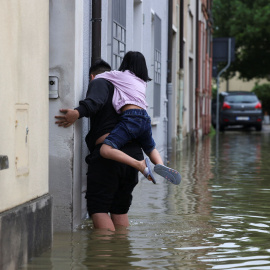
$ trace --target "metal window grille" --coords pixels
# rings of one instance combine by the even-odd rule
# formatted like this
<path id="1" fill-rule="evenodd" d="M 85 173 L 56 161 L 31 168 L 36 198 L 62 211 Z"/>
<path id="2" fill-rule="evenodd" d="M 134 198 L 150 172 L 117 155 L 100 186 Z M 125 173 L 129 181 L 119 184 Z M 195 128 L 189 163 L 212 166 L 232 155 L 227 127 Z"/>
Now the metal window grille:
<path id="1" fill-rule="evenodd" d="M 160 117 L 161 97 L 161 20 L 155 13 L 154 22 L 154 101 L 153 116 L 156 117 Z"/>
<path id="2" fill-rule="evenodd" d="M 113 0 L 112 5 L 112 14 L 113 12 L 112 19 L 112 57 L 111 61 L 112 65 L 112 69 L 118 69 L 123 59 L 124 55 L 126 52 L 126 0 Z"/>

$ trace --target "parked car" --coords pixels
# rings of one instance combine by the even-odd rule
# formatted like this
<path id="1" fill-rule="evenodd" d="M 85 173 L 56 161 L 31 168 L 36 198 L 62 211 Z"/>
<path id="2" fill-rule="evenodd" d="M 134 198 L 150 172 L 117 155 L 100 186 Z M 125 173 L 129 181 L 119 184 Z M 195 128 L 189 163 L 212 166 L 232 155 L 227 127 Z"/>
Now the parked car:
<path id="1" fill-rule="evenodd" d="M 240 125 L 246 127 L 255 127 L 257 131 L 262 131 L 262 121 L 263 119 L 262 106 L 259 100 L 253 92 L 235 91 L 230 92 L 223 92 L 219 94 L 219 128 L 222 132 L 228 126 Z M 216 129 L 216 100 L 212 100 L 212 124 Z"/>

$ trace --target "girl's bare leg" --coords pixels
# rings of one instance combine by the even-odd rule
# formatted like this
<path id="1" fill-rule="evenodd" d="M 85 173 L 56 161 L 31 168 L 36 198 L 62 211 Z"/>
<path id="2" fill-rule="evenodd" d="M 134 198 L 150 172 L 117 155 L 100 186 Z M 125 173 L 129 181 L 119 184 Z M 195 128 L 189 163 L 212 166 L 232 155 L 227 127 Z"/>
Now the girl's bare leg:
<path id="1" fill-rule="evenodd" d="M 142 173 L 143 173 L 146 167 L 146 164 L 144 160 L 140 161 L 137 160 L 131 157 L 123 152 L 108 145 L 104 144 L 103 144 L 100 150 L 100 152 L 101 156 L 105 158 L 114 160 L 128 165 L 136 169 Z"/>
<path id="2" fill-rule="evenodd" d="M 143 173 L 146 167 L 146 165 L 145 160 L 139 161 L 131 157 L 123 152 L 108 145 L 104 144 L 103 144 L 100 150 L 100 152 L 101 156 L 105 158 L 114 160 L 128 165 L 136 169 L 142 173 Z M 163 165 L 164 164 L 160 155 L 157 149 L 153 149 L 148 156 L 153 164 L 159 164 Z"/>

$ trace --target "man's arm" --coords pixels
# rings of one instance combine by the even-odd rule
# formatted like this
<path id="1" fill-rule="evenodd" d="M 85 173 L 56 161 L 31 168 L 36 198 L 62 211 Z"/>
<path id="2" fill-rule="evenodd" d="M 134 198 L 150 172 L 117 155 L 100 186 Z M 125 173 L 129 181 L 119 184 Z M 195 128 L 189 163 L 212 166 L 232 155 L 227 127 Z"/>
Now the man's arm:
<path id="1" fill-rule="evenodd" d="M 79 106 L 74 109 L 61 109 L 60 112 L 65 114 L 56 116 L 54 117 L 58 120 L 54 123 L 59 126 L 68 127 L 72 125 L 77 119 L 84 117 L 90 117 L 96 114 L 103 106 L 107 100 L 109 92 L 108 82 L 104 79 L 96 79 L 91 81 L 88 88 L 87 94 L 85 99 L 79 102 Z"/>

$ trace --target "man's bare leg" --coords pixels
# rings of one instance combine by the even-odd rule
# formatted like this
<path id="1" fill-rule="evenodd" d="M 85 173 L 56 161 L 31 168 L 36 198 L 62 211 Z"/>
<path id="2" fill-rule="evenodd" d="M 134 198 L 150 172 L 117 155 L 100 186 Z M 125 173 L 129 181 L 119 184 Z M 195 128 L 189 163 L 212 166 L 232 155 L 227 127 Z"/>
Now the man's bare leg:
<path id="1" fill-rule="evenodd" d="M 124 228 L 123 227 L 127 228 L 129 226 L 129 222 L 128 215 L 126 214 L 111 214 L 111 218 L 113 223 L 116 229 L 117 226 L 118 227 Z"/>
<path id="2" fill-rule="evenodd" d="M 110 216 L 106 213 L 96 213 L 91 215 L 91 220 L 92 218 L 93 224 L 95 229 L 106 229 L 111 231 L 115 231 L 115 227 L 113 222 Z"/>

